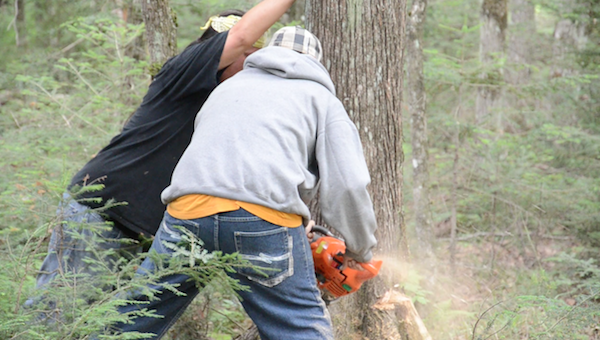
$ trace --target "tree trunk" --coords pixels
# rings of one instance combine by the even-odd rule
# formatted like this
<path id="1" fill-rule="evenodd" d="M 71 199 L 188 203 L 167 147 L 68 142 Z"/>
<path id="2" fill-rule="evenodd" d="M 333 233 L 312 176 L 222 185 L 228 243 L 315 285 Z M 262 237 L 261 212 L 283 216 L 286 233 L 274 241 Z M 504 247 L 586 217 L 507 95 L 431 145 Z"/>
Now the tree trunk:
<path id="1" fill-rule="evenodd" d="M 26 45 L 27 39 L 26 25 L 25 6 L 25 0 L 15 0 L 15 25 L 14 23 L 16 42 L 17 46 L 22 46 Z"/>
<path id="2" fill-rule="evenodd" d="M 166 61 L 171 57 L 175 56 L 177 52 L 176 35 L 177 27 L 172 10 L 169 6 L 169 0 L 142 0 L 142 13 L 146 31 L 146 37 L 148 52 L 150 59 L 150 72 L 153 77 Z"/>
<path id="3" fill-rule="evenodd" d="M 117 0 L 116 3 L 118 8 L 116 9 L 124 22 L 122 23 L 129 24 L 138 25 L 144 22 L 144 19 L 142 11 L 142 2 L 145 0 Z M 124 54 L 137 60 L 141 60 L 146 58 L 146 46 L 144 36 L 142 34 L 132 42 L 126 46 Z"/>
<path id="4" fill-rule="evenodd" d="M 553 77 L 559 77 L 572 75 L 576 72 L 573 69 L 575 51 L 583 49 L 587 43 L 586 24 L 581 22 L 577 23 L 569 19 L 563 19 L 558 22 L 555 27 L 553 49 L 554 68 L 552 74 Z"/>
<path id="5" fill-rule="evenodd" d="M 433 253 L 431 245 L 432 237 L 432 224 L 430 214 L 429 192 L 428 152 L 427 128 L 426 119 L 426 97 L 423 70 L 423 29 L 427 4 L 427 0 L 414 0 L 410 12 L 407 26 L 408 34 L 408 39 L 406 47 L 408 86 L 408 102 L 411 119 L 411 133 L 413 180 L 413 200 L 415 229 L 418 242 L 419 253 L 426 258 L 432 257 Z"/>
<path id="6" fill-rule="evenodd" d="M 499 84 L 503 77 L 501 75 L 502 71 L 493 65 L 495 61 L 503 58 L 505 47 L 505 33 L 507 26 L 507 0 L 483 0 L 480 18 L 481 23 L 480 34 L 480 58 L 484 71 L 481 76 L 482 84 L 479 89 L 476 101 L 476 116 L 477 124 L 484 124 L 489 121 L 494 110 L 500 106 L 501 92 Z M 501 116 L 498 117 L 498 128 L 501 128 Z"/>
<path id="7" fill-rule="evenodd" d="M 509 29 L 508 60 L 511 67 L 507 72 L 507 80 L 510 84 L 517 85 L 525 84 L 529 81 L 530 75 L 530 70 L 529 66 L 532 59 L 532 45 L 535 34 L 535 9 L 533 3 L 529 0 L 510 0 L 510 9 L 511 19 Z"/>
<path id="8" fill-rule="evenodd" d="M 307 28 L 323 42 L 324 54 L 323 63 L 329 71 L 336 86 L 338 95 L 358 129 L 362 140 L 365 155 L 372 179 L 370 190 L 378 222 L 376 257 L 386 257 L 389 265 L 407 260 L 408 250 L 402 212 L 402 128 L 401 113 L 403 53 L 406 4 L 404 0 L 335 1 L 307 0 Z M 406 332 L 397 314 L 401 309 L 400 305 L 391 311 L 372 308 L 379 298 L 391 291 L 394 284 L 400 282 L 399 274 L 386 267 L 378 277 L 366 283 L 359 292 L 340 300 L 330 308 L 336 331 L 336 338 L 343 339 L 360 338 L 371 339 L 401 339 Z"/>

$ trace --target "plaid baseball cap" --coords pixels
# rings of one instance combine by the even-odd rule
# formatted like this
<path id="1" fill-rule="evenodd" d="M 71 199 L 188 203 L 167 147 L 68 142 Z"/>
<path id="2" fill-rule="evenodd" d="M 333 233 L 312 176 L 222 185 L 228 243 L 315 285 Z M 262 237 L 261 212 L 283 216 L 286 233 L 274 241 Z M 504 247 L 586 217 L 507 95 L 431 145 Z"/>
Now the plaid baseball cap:
<path id="1" fill-rule="evenodd" d="M 297 27 L 288 26 L 280 29 L 275 33 L 267 46 L 278 46 L 286 48 L 311 56 L 320 62 L 322 57 L 322 49 L 321 44 L 317 37 L 305 29 L 295 26 Z"/>

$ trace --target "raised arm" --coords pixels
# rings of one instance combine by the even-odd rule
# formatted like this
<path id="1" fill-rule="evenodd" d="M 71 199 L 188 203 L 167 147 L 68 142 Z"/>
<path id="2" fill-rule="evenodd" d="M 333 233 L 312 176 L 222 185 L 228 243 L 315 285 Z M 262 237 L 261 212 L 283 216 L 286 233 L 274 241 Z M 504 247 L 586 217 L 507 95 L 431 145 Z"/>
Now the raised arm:
<path id="1" fill-rule="evenodd" d="M 223 69 L 231 64 L 241 55 L 253 45 L 291 6 L 296 0 L 264 0 L 251 9 L 230 29 L 219 64 L 219 69 Z"/>

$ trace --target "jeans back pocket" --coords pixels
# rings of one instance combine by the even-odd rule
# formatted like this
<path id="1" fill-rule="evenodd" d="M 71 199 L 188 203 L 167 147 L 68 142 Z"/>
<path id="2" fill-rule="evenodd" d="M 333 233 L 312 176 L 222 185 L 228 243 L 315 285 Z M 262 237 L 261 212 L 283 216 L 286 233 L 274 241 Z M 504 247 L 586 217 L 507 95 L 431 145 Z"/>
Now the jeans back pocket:
<path id="1" fill-rule="evenodd" d="M 282 282 L 287 278 L 293 275 L 293 241 L 286 227 L 279 227 L 281 228 L 266 231 L 250 232 L 235 232 L 235 241 L 236 249 L 243 259 L 249 262 L 252 267 L 241 267 L 237 269 L 237 272 L 251 280 L 268 287 L 272 287 Z"/>

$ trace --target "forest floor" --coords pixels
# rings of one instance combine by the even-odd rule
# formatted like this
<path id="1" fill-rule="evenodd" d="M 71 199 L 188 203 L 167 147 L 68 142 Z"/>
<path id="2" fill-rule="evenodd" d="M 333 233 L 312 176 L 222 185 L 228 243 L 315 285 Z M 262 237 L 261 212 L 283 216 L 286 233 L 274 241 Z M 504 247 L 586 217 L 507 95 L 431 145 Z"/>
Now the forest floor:
<path id="1" fill-rule="evenodd" d="M 600 314 L 596 314 L 597 324 L 590 323 L 571 337 L 552 336 L 552 327 L 569 328 L 567 317 L 579 304 L 578 298 L 580 291 L 560 289 L 561 277 L 556 274 L 557 266 L 556 258 L 562 253 L 568 253 L 580 246 L 574 237 L 545 235 L 530 240 L 523 235 L 506 235 L 498 237 L 481 237 L 478 241 L 470 240 L 466 241 L 469 237 L 462 236 L 463 242 L 458 242 L 454 263 L 450 262 L 449 239 L 442 239 L 437 250 L 437 263 L 430 267 L 418 267 L 428 302 L 424 304 L 414 303 L 434 339 L 586 339 L 593 340 L 600 339 Z M 560 305 L 555 315 L 549 311 L 548 298 Z M 586 303 L 585 307 L 599 308 Z"/>

